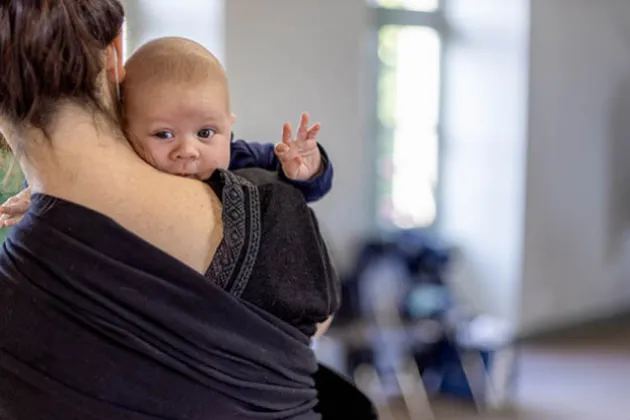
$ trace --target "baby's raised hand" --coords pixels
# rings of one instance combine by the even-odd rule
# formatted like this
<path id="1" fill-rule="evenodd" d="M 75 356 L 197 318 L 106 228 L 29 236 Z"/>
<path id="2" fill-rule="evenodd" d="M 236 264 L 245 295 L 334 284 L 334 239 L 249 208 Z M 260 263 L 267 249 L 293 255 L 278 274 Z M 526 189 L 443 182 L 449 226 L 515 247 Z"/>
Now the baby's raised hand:
<path id="1" fill-rule="evenodd" d="M 321 128 L 321 124 L 317 123 L 309 128 L 309 115 L 303 112 L 300 122 L 296 137 L 294 139 L 290 123 L 284 123 L 283 130 L 282 142 L 275 146 L 275 152 L 281 163 L 284 174 L 290 179 L 298 181 L 307 181 L 320 173 L 323 168 L 322 156 L 317 143 L 317 136 Z"/>
<path id="2" fill-rule="evenodd" d="M 0 228 L 9 227 L 17 224 L 28 210 L 30 206 L 31 196 L 31 192 L 30 188 L 26 188 L 19 193 L 5 201 L 0 207 Z"/>

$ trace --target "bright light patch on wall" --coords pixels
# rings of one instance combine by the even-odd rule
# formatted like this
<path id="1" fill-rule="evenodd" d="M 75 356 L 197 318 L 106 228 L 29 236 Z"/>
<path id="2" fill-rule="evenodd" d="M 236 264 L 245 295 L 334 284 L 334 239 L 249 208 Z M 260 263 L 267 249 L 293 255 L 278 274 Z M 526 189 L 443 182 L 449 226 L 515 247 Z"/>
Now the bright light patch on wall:
<path id="1" fill-rule="evenodd" d="M 379 30 L 379 57 L 381 62 L 379 84 L 379 117 L 381 128 L 379 139 L 380 154 L 379 171 L 379 193 L 380 221 L 386 227 L 413 228 L 430 226 L 436 219 L 436 192 L 438 172 L 438 131 L 440 80 L 440 37 L 434 29 L 427 27 L 387 25 Z"/>

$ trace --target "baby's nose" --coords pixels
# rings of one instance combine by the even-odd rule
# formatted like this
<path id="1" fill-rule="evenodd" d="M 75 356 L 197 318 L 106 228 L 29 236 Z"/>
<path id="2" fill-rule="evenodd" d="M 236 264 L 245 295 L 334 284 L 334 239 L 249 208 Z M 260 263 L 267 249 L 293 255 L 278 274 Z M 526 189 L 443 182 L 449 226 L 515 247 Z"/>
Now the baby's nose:
<path id="1" fill-rule="evenodd" d="M 199 151 L 195 142 L 196 141 L 185 140 L 180 146 L 177 150 L 176 158 L 181 159 L 195 159 L 199 157 Z"/>

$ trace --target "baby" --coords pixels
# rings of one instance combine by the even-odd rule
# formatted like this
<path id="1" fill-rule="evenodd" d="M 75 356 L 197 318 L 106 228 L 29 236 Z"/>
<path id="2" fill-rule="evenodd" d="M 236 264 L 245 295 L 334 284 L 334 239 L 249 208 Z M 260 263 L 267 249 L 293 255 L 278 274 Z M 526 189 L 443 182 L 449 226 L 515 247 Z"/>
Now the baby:
<path id="1" fill-rule="evenodd" d="M 139 155 L 159 170 L 173 174 L 203 180 L 208 179 L 215 169 L 236 169 L 250 167 L 276 170 L 303 193 L 307 201 L 316 201 L 330 190 L 332 179 L 332 166 L 316 140 L 321 124 L 309 125 L 309 114 L 302 114 L 295 140 L 289 123 L 283 126 L 282 142 L 275 147 L 271 144 L 248 143 L 242 140 L 233 141 L 231 128 L 236 118 L 231 112 L 226 72 L 218 59 L 202 46 L 188 39 L 169 37 L 154 40 L 139 48 L 126 63 L 122 92 L 123 104 L 123 123 L 127 136 Z M 27 188 L 0 206 L 0 227 L 15 225 L 29 208 L 31 191 Z"/>
<path id="2" fill-rule="evenodd" d="M 218 60 L 205 48 L 189 40 L 177 38 L 162 38 L 144 45 L 127 62 L 122 94 L 124 125 L 128 137 L 138 154 L 158 169 L 169 173 L 201 180 L 208 180 L 217 168 L 228 168 L 230 161 L 239 161 L 238 167 L 257 165 L 276 170 L 279 164 L 273 161 L 273 145 L 257 159 L 253 148 L 230 149 L 231 127 L 236 119 L 231 112 L 227 78 L 224 69 Z M 259 190 L 262 197 L 260 219 L 266 246 L 261 246 L 252 269 L 255 273 L 243 288 L 239 297 L 287 322 L 309 337 L 316 333 L 317 325 L 333 313 L 338 304 L 337 279 L 331 266 L 314 219 L 299 218 L 304 214 L 298 201 L 291 197 L 293 190 L 287 191 L 264 181 Z M 282 142 L 275 150 L 280 166 L 281 174 L 294 181 L 308 199 L 313 192 L 308 190 L 309 180 L 331 173 L 332 169 L 315 141 L 321 125 L 309 126 L 308 115 L 304 114 L 301 119 L 296 139 L 292 140 L 291 127 L 285 123 Z M 312 237 L 313 242 L 297 253 L 309 255 L 308 262 L 293 268 L 290 263 L 291 259 L 276 254 L 278 250 L 296 244 L 304 246 L 305 242 L 292 240 L 296 234 Z M 291 213 L 293 218 L 283 220 L 284 227 L 273 229 L 274 235 L 264 233 L 276 222 L 277 211 L 285 211 L 286 206 L 296 206 Z M 211 275 L 212 280 L 226 289 L 235 288 L 235 283 L 220 284 L 220 275 Z M 238 232 L 223 232 L 230 237 Z M 264 193 L 274 188 L 275 194 Z M 242 219 L 247 226 L 253 222 Z"/>

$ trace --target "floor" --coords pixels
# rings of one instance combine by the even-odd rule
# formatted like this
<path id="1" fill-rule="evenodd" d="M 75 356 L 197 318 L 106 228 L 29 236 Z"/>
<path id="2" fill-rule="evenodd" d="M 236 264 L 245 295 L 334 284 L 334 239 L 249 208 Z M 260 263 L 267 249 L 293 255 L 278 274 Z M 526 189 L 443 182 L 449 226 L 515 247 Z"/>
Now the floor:
<path id="1" fill-rule="evenodd" d="M 517 391 L 515 392 L 513 408 L 510 412 L 476 414 L 472 406 L 454 401 L 433 402 L 434 420 L 626 420 L 630 420 L 630 322 L 624 321 L 586 329 L 578 330 L 538 342 L 523 348 L 519 361 L 519 373 Z M 408 418 L 399 412 L 393 415 L 396 420 Z M 429 416 L 417 420 L 430 420 Z"/>

